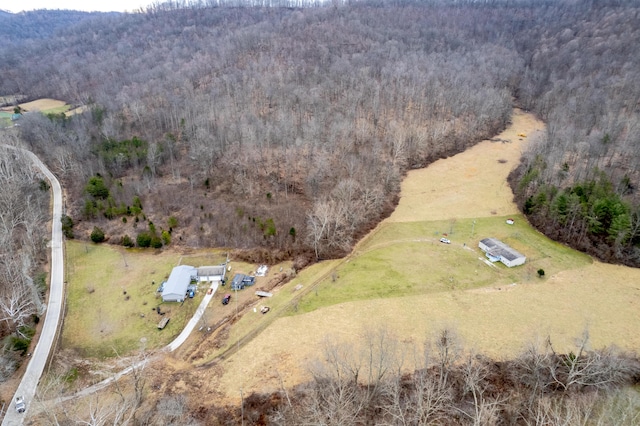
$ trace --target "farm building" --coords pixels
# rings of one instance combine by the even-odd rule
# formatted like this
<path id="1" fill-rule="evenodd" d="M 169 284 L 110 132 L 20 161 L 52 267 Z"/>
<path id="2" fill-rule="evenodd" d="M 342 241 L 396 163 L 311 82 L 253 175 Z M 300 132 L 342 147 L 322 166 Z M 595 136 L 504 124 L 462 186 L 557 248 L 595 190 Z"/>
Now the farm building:
<path id="1" fill-rule="evenodd" d="M 184 302 L 187 291 L 192 279 L 197 279 L 198 274 L 196 268 L 192 266 L 182 265 L 180 266 L 174 267 L 162 291 L 162 298 L 164 302 Z"/>
<path id="2" fill-rule="evenodd" d="M 222 265 L 210 266 L 197 267 L 198 282 L 212 282 L 221 281 L 224 279 L 226 270 L 226 264 L 220 264 Z"/>
<path id="3" fill-rule="evenodd" d="M 494 238 L 485 238 L 479 242 L 479 248 L 484 251 L 488 259 L 494 262 L 500 261 L 508 267 L 512 267 L 524 264 L 526 260 L 526 257 L 506 244 Z"/>
<path id="4" fill-rule="evenodd" d="M 231 289 L 234 290 L 241 290 L 246 286 L 250 286 L 254 284 L 255 282 L 255 277 L 250 276 L 242 274 L 236 274 L 233 278 L 231 285 Z"/>

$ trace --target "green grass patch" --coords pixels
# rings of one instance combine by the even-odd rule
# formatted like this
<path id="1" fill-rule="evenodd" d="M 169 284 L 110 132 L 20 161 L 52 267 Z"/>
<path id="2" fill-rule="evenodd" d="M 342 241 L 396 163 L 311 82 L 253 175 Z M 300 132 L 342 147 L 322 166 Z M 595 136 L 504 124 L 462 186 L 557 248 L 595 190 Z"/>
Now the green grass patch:
<path id="1" fill-rule="evenodd" d="M 82 355 L 88 357 L 106 358 L 116 355 L 123 355 L 140 348 L 143 343 L 146 348 L 158 348 L 167 344 L 178 335 L 195 311 L 205 292 L 202 287 L 194 299 L 188 299 L 183 303 L 163 303 L 157 289 L 180 259 L 180 255 L 172 251 L 159 251 L 131 249 L 69 240 L 66 244 L 67 258 L 67 301 L 65 321 L 62 336 L 62 347 L 77 350 Z M 157 325 L 162 317 L 155 310 L 158 306 L 172 318 L 164 330 L 158 330 Z"/>
<path id="2" fill-rule="evenodd" d="M 14 114 L 10 112 L 0 111 L 0 128 L 8 127 L 13 126 L 14 123 L 12 122 L 11 117 Z"/>
<path id="3" fill-rule="evenodd" d="M 219 265 L 225 263 L 227 257 L 227 253 L 219 250 L 209 249 L 199 250 L 199 251 L 195 253 L 183 254 L 180 259 L 180 264 L 199 266 L 212 266 Z M 234 264 L 238 264 L 236 261 Z"/>
<path id="4" fill-rule="evenodd" d="M 337 267 L 334 273 L 324 278 L 315 291 L 305 296 L 298 306 L 297 312 L 309 312 L 326 306 L 349 301 L 428 294 L 438 292 L 507 285 L 513 283 L 529 283 L 539 279 L 536 272 L 540 267 L 549 275 L 591 263 L 591 259 L 585 255 L 553 241 L 531 228 L 521 216 L 509 216 L 517 220 L 515 225 L 506 225 L 506 217 L 495 217 L 449 221 L 416 222 L 410 223 L 386 223 L 366 241 L 362 242 L 349 260 Z M 496 237 L 527 256 L 527 264 L 510 269 L 499 263 L 492 267 L 483 262 L 484 255 L 478 247 L 478 242 L 485 237 Z M 452 244 L 439 243 L 439 239 L 446 234 Z"/>
<path id="5" fill-rule="evenodd" d="M 68 104 L 65 104 L 65 105 L 48 109 L 41 111 L 44 114 L 59 114 L 64 113 L 70 110 L 72 106 Z"/>

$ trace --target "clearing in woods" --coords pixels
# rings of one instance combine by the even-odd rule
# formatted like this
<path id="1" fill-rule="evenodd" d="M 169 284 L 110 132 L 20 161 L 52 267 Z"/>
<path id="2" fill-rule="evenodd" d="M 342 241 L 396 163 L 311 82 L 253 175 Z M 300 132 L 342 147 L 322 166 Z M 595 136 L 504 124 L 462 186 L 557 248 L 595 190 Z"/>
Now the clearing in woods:
<path id="1" fill-rule="evenodd" d="M 640 298 L 640 270 L 592 261 L 589 257 L 549 240 L 528 226 L 512 201 L 512 193 L 506 181 L 508 173 L 516 166 L 525 146 L 545 126 L 532 115 L 515 109 L 512 125 L 491 141 L 485 141 L 458 155 L 438 161 L 424 169 L 411 171 L 403 182 L 399 205 L 392 215 L 362 240 L 345 261 L 328 263 L 329 277 L 317 281 L 319 285 L 291 309 L 291 315 L 277 319 L 232 357 L 225 359 L 205 381 L 187 373 L 202 386 L 233 403 L 239 402 L 241 388 L 246 396 L 252 391 L 269 391 L 292 386 L 308 379 L 307 365 L 322 356 L 322 347 L 327 338 L 355 342 L 372 329 L 385 327 L 400 341 L 408 360 L 422 351 L 423 342 L 444 325 L 456 328 L 467 347 L 499 359 L 516 355 L 527 342 L 550 336 L 558 350 L 571 350 L 574 339 L 588 326 L 593 347 L 615 344 L 628 350 L 640 346 L 637 317 Z M 527 264 L 512 269 L 488 266 L 477 246 L 479 240 L 489 236 L 501 238 L 528 256 Z M 303 271 L 291 284 L 314 285 Z M 259 320 L 260 314 L 249 313 L 236 325 Z M 228 344 L 232 344 L 244 333 L 231 330 Z M 444 233 L 452 242 L 449 246 L 438 242 Z M 545 269 L 545 278 L 537 278 L 537 268 Z M 515 218 L 515 225 L 506 225 L 506 218 Z M 316 264 L 315 271 L 324 267 Z"/>

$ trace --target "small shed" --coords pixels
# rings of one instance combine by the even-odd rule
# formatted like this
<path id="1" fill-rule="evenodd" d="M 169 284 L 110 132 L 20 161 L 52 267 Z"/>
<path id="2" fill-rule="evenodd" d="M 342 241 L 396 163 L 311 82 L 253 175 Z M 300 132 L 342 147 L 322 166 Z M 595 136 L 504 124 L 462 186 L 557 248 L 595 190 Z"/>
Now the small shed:
<path id="1" fill-rule="evenodd" d="M 193 279 L 197 279 L 197 270 L 195 267 L 186 265 L 181 265 L 174 268 L 173 269 L 162 291 L 162 298 L 164 302 L 180 302 L 184 301 L 189 285 Z"/>
<path id="2" fill-rule="evenodd" d="M 231 290 L 242 290 L 246 286 L 252 286 L 255 282 L 255 277 L 243 274 L 236 274 L 233 278 L 231 285 Z"/>
<path id="3" fill-rule="evenodd" d="M 488 259 L 493 262 L 500 261 L 508 267 L 518 266 L 524 264 L 526 260 L 525 256 L 501 241 L 494 238 L 485 238 L 479 242 L 479 248 L 484 251 Z"/>

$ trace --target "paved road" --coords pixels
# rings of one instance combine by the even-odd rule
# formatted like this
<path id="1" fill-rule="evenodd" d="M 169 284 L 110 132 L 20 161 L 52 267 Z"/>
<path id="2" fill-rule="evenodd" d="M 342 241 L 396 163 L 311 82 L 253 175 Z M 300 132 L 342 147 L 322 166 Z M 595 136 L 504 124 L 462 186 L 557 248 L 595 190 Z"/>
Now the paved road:
<path id="1" fill-rule="evenodd" d="M 59 182 L 50 170 L 32 152 L 14 147 L 6 146 L 6 147 L 20 151 L 28 156 L 49 180 L 53 195 L 53 207 L 51 249 L 51 278 L 48 304 L 46 310 L 46 314 L 40 337 L 31 357 L 21 382 L 14 396 L 23 396 L 26 403 L 27 411 L 20 415 L 16 411 L 12 400 L 8 407 L 2 425 L 7 426 L 21 425 L 25 415 L 27 415 L 34 398 L 37 386 L 47 361 L 56 336 L 58 325 L 61 319 L 64 296 L 64 262 L 61 219 L 62 211 L 62 190 Z"/>
<path id="2" fill-rule="evenodd" d="M 6 145 L 1 145 L 7 148 L 17 150 L 27 155 L 49 180 L 53 194 L 53 210 L 51 248 L 52 252 L 51 261 L 51 279 L 48 304 L 45 319 L 40 337 L 21 382 L 14 396 L 23 396 L 28 410 L 23 414 L 16 413 L 13 401 L 6 407 L 7 412 L 1 426 L 14 426 L 21 425 L 33 402 L 37 387 L 39 381 L 50 354 L 62 315 L 62 310 L 64 298 L 64 260 L 61 219 L 62 213 L 62 190 L 59 182 L 53 174 L 36 155 L 29 151 Z M 213 283 L 211 294 L 206 294 L 194 315 L 177 338 L 164 348 L 165 351 L 172 352 L 182 345 L 199 322 L 209 303 L 216 293 L 219 283 Z M 145 359 L 107 379 L 81 391 L 72 396 L 59 399 L 62 401 L 90 394 L 107 386 L 135 369 L 143 367 L 149 360 Z"/>

